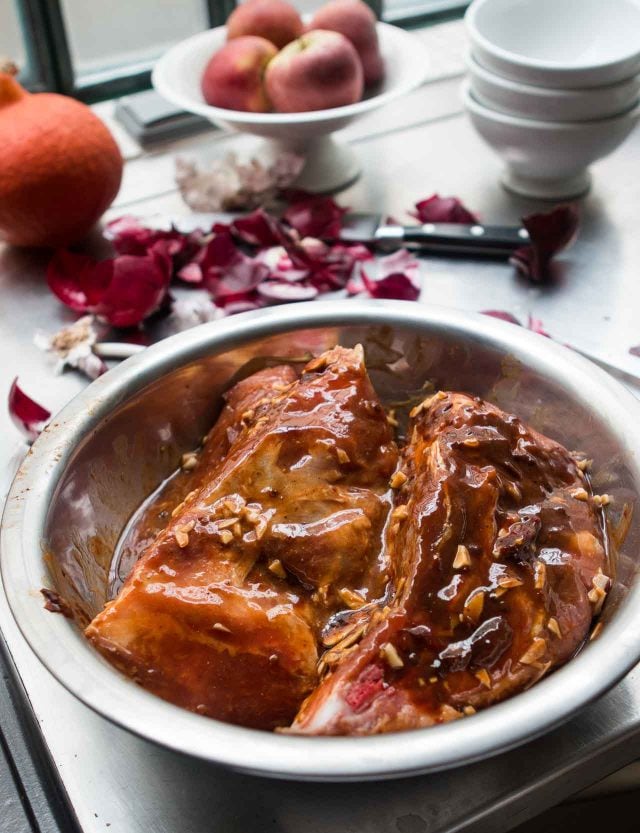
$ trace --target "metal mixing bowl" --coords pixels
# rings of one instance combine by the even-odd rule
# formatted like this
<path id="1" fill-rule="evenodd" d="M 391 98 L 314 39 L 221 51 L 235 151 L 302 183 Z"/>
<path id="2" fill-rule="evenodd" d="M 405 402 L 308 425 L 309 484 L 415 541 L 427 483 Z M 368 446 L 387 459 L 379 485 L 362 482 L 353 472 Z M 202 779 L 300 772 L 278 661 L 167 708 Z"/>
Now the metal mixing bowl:
<path id="1" fill-rule="evenodd" d="M 251 773 L 301 779 L 340 780 L 395 777 L 446 768 L 490 756 L 549 730 L 612 686 L 640 659 L 640 588 L 636 580 L 640 521 L 633 518 L 616 566 L 615 583 L 604 611 L 604 629 L 572 661 L 527 691 L 471 717 L 445 725 L 406 733 L 360 738 L 323 738 L 284 736 L 229 725 L 185 711 L 146 692 L 109 665 L 84 638 L 76 623 L 44 609 L 39 589 L 44 586 L 56 588 L 86 618 L 92 617 L 107 600 L 112 550 L 133 510 L 177 465 L 181 452 L 196 446 L 218 412 L 221 392 L 237 379 L 264 365 L 265 357 L 296 357 L 334 345 L 363 343 L 372 379 L 383 400 L 401 399 L 430 379 L 438 387 L 476 393 L 514 412 L 545 433 L 593 457 L 596 487 L 615 496 L 610 516 L 616 524 L 625 505 L 632 508 L 640 495 L 640 403 L 616 381 L 566 348 L 505 322 L 412 303 L 344 301 L 340 300 L 271 308 L 194 328 L 145 350 L 94 382 L 54 419 L 33 447 L 14 482 L 5 510 L 1 542 L 2 578 L 16 622 L 41 661 L 80 700 L 115 723 L 167 747 Z"/>

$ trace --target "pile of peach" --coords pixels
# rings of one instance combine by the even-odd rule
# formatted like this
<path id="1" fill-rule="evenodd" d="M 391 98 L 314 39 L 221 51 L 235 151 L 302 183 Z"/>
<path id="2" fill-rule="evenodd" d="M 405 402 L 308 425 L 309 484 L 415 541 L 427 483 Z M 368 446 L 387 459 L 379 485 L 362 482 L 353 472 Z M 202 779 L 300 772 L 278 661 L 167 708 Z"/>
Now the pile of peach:
<path id="1" fill-rule="evenodd" d="M 208 62 L 201 81 L 202 93 L 207 104 L 223 108 L 259 113 L 273 111 L 285 113 L 319 110 L 349 105 L 360 101 L 366 88 L 379 83 L 384 76 L 384 66 L 379 47 L 374 14 L 362 0 L 332 0 L 317 11 L 306 26 L 297 11 L 284 0 L 248 0 L 233 11 L 227 22 L 227 42 Z"/>

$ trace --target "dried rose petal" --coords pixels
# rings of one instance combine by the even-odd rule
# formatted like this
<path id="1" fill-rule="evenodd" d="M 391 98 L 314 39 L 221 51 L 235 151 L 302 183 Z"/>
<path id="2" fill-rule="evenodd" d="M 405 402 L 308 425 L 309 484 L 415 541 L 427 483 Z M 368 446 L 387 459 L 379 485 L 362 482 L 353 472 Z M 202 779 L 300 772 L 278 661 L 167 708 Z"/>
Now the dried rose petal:
<path id="1" fill-rule="evenodd" d="M 415 211 L 409 213 L 423 223 L 441 223 L 474 224 L 479 221 L 476 215 L 467 209 L 460 200 L 455 197 L 441 197 L 436 193 L 430 197 L 415 203 Z"/>
<path id="2" fill-rule="evenodd" d="M 283 219 L 303 237 L 311 237 L 323 239 L 335 239 L 339 237 L 342 226 L 342 218 L 348 209 L 341 207 L 329 196 L 312 195 L 300 192 L 290 196 L 291 203 L 283 215 Z"/>
<path id="3" fill-rule="evenodd" d="M 98 263 L 91 258 L 62 250 L 55 253 L 48 266 L 47 279 L 50 289 L 66 305 L 78 312 L 89 312 L 97 315 L 112 325 L 118 327 L 136 326 L 159 309 L 166 297 L 171 276 L 170 258 L 163 252 L 152 247 L 150 254 L 142 256 L 122 255 Z"/>
<path id="4" fill-rule="evenodd" d="M 51 416 L 51 412 L 27 396 L 18 385 L 18 378 L 16 377 L 11 386 L 8 398 L 8 408 L 11 419 L 18 430 L 30 441 L 34 441 L 41 432 L 45 424 Z"/>
<path id="5" fill-rule="evenodd" d="M 305 158 L 288 152 L 281 152 L 274 159 L 264 162 L 254 158 L 243 164 L 233 152 L 212 162 L 205 168 L 200 168 L 195 162 L 176 158 L 176 182 L 185 202 L 192 210 L 201 212 L 245 210 L 272 203 L 283 189 L 289 187 L 305 165 Z"/>
<path id="6" fill-rule="evenodd" d="M 522 222 L 529 234 L 530 243 L 514 251 L 509 262 L 526 277 L 535 282 L 544 281 L 548 275 L 548 267 L 554 255 L 571 245 L 576 238 L 579 224 L 579 213 L 575 204 L 559 205 L 550 212 L 529 215 L 522 218 Z"/>
<path id="7" fill-rule="evenodd" d="M 636 345 L 629 348 L 628 352 L 632 355 L 639 357 L 640 357 L 640 345 Z"/>

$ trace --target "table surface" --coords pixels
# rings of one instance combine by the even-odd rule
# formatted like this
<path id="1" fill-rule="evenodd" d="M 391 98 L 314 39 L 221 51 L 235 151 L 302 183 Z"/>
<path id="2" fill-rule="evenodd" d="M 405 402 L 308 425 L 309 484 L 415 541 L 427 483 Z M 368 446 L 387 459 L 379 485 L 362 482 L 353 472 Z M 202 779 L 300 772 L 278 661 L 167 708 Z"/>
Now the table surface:
<path id="1" fill-rule="evenodd" d="M 386 783 L 330 785 L 277 782 L 227 772 L 153 746 L 107 723 L 75 700 L 42 667 L 22 640 L 2 598 L 0 602 L 0 623 L 50 751 L 84 833 L 176 833 L 321 833 L 420 833 L 507 830 L 635 759 L 640 753 L 640 669 L 635 669 L 620 685 L 556 731 L 517 750 L 456 771 Z M 468 310 L 506 309 L 525 319 L 530 314 L 540 319 L 555 339 L 629 364 L 628 348 L 640 341 L 638 322 L 640 239 L 638 231 L 640 132 L 636 132 L 618 152 L 593 167 L 594 189 L 583 202 L 579 243 L 559 260 L 551 284 L 532 287 L 504 263 L 425 258 L 422 303 L 437 303 Z M 500 163 L 473 132 L 461 109 L 457 79 L 426 85 L 407 98 L 342 130 L 342 139 L 352 143 L 362 162 L 363 176 L 339 198 L 354 209 L 376 209 L 400 218 L 419 199 L 434 192 L 458 195 L 487 222 L 511 222 L 542 204 L 509 195 L 498 184 Z M 5 402 L 9 386 L 16 373 L 27 391 L 55 412 L 86 383 L 73 372 L 55 377 L 43 354 L 32 344 L 35 329 L 51 332 L 74 317 L 47 292 L 43 282 L 44 255 L 0 248 L 0 400 Z M 122 191 L 110 214 L 187 214 L 173 183 L 173 156 L 178 153 L 206 161 L 232 149 L 241 154 L 254 152 L 255 140 L 212 131 L 144 154 L 130 144 Z M 0 409 L 0 500 L 4 495 L 25 449 L 4 408 Z"/>

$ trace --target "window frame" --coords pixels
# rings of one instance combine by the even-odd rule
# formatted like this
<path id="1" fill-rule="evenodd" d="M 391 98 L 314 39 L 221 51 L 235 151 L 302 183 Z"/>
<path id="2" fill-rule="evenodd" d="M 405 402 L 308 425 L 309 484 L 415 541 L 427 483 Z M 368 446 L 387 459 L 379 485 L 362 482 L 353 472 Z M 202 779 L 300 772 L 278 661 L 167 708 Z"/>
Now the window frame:
<path id="1" fill-rule="evenodd" d="M 89 104 L 149 89 L 151 85 L 152 60 L 126 65 L 76 77 L 74 69 L 61 0 L 15 0 L 24 35 L 27 58 L 27 67 L 20 77 L 31 91 L 49 90 L 73 96 Z M 460 15 L 470 0 L 426 0 L 423 5 L 382 16 L 385 21 L 408 26 Z M 222 26 L 235 6 L 235 0 L 202 0 L 205 4 L 209 26 Z"/>

